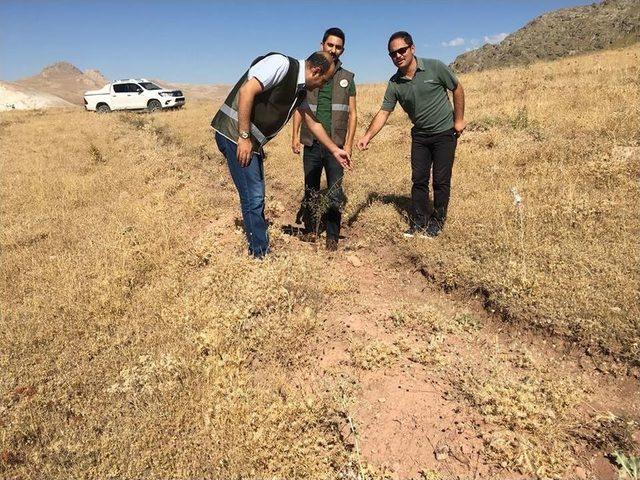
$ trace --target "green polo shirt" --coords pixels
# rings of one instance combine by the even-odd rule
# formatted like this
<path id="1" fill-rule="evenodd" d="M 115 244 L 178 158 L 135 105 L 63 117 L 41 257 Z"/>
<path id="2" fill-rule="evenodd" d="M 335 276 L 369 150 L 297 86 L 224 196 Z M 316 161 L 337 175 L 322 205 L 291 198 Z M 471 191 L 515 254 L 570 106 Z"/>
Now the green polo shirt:
<path id="1" fill-rule="evenodd" d="M 389 112 L 393 111 L 398 101 L 415 126 L 429 134 L 434 134 L 453 128 L 453 109 L 446 90 L 454 90 L 458 84 L 458 79 L 444 63 L 435 59 L 416 58 L 417 62 L 417 70 L 412 80 L 402 76 L 399 71 L 391 77 L 388 83 L 381 109 Z"/>
<path id="2" fill-rule="evenodd" d="M 328 134 L 331 135 L 332 104 L 332 100 L 333 80 L 328 82 L 319 90 L 318 95 L 316 117 L 318 121 L 322 124 Z M 356 95 L 356 89 L 354 81 L 350 81 L 348 87 L 350 97 Z"/>

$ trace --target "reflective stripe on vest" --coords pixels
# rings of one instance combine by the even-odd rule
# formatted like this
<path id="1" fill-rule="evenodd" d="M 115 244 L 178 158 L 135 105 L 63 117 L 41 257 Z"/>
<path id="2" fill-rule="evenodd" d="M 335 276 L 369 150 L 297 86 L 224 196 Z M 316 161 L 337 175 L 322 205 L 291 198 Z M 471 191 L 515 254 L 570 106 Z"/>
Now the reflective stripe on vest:
<path id="1" fill-rule="evenodd" d="M 349 111 L 349 105 L 347 104 L 331 104 L 331 109 L 335 111 Z M 309 106 L 311 111 L 315 113 L 317 112 L 317 105 L 315 104 L 311 104 L 310 102 Z"/>
<path id="2" fill-rule="evenodd" d="M 222 112 L 237 122 L 238 122 L 238 112 L 227 105 L 223 103 L 220 109 L 221 113 Z M 261 145 L 264 142 L 266 138 L 264 134 L 251 122 L 251 133 Z"/>

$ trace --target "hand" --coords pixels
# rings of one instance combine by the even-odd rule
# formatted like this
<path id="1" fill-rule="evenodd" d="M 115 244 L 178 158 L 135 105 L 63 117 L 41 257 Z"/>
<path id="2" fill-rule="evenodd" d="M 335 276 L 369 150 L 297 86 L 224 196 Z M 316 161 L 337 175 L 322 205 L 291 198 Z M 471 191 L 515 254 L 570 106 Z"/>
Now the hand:
<path id="1" fill-rule="evenodd" d="M 349 154 L 343 149 L 338 148 L 332 152 L 334 157 L 343 168 L 347 170 L 351 170 L 351 159 Z"/>
<path id="2" fill-rule="evenodd" d="M 454 127 L 455 133 L 459 136 L 462 134 L 467 125 L 466 121 L 462 120 L 458 120 L 454 122 Z"/>
<path id="3" fill-rule="evenodd" d="M 370 138 L 366 135 L 365 135 L 358 141 L 357 145 L 360 151 L 361 150 L 367 150 L 369 147 Z"/>
<path id="4" fill-rule="evenodd" d="M 252 143 L 250 139 L 244 139 L 240 137 L 237 144 L 237 157 L 238 161 L 242 167 L 248 166 L 251 160 L 252 154 Z"/>
<path id="5" fill-rule="evenodd" d="M 292 143 L 292 152 L 297 155 L 298 154 L 300 154 L 302 146 L 302 145 L 299 140 L 293 140 Z"/>

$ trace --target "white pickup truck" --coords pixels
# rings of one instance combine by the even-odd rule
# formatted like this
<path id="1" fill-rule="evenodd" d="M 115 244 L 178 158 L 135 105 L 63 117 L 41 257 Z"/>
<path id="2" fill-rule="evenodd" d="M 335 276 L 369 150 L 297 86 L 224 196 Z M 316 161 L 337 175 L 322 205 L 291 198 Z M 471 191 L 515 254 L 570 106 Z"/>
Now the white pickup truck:
<path id="1" fill-rule="evenodd" d="M 116 81 L 106 85 L 100 90 L 87 91 L 84 95 L 84 102 L 86 110 L 107 113 L 113 110 L 138 110 L 145 109 L 151 112 L 163 109 L 182 107 L 185 103 L 185 98 L 181 90 L 171 90 L 165 89 L 145 79 L 128 79 Z"/>

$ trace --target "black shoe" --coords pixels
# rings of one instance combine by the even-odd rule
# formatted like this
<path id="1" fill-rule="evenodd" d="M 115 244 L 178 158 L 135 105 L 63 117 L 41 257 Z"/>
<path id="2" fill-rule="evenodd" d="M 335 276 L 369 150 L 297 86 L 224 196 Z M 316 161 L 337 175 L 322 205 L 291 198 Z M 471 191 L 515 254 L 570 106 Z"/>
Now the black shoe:
<path id="1" fill-rule="evenodd" d="M 338 239 L 329 237 L 327 237 L 326 242 L 326 250 L 329 251 L 337 251 L 338 247 Z"/>
<path id="2" fill-rule="evenodd" d="M 437 237 L 442 232 L 443 226 L 443 222 L 440 221 L 432 217 L 429 221 L 425 230 L 425 234 L 429 237 Z"/>

